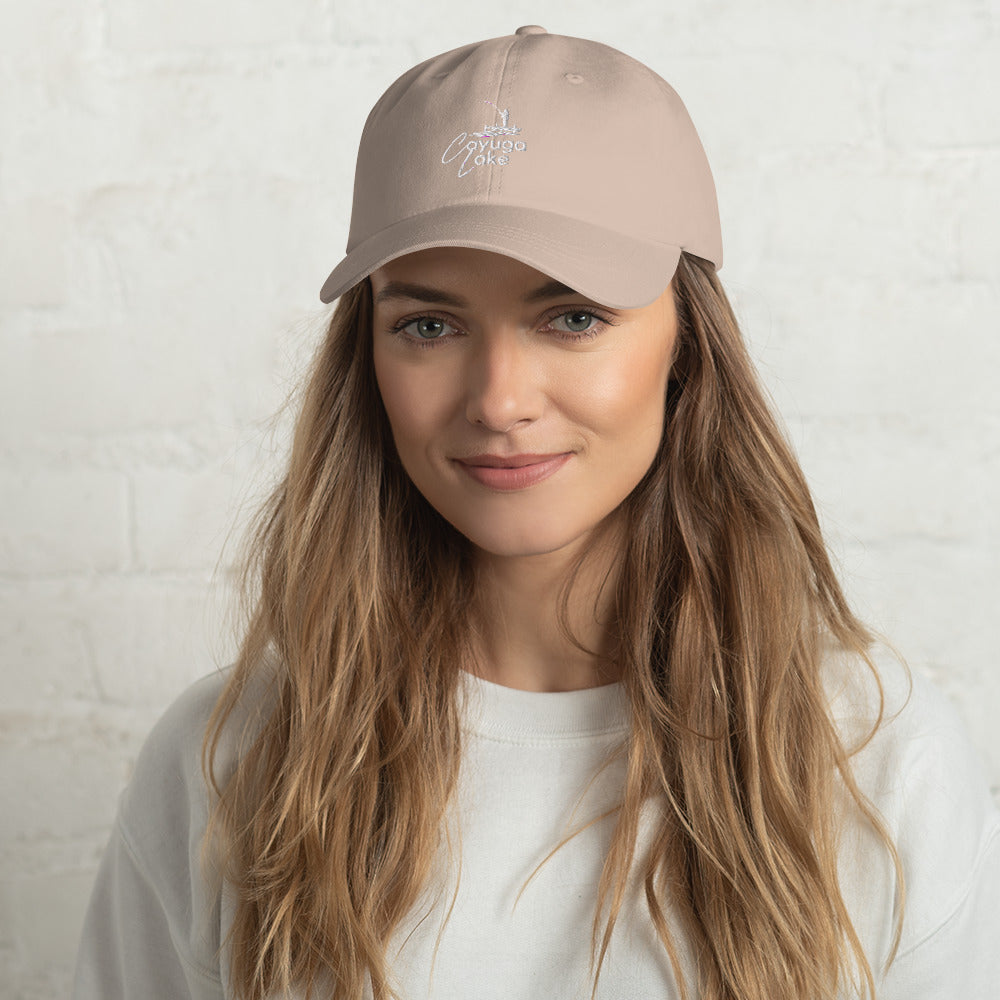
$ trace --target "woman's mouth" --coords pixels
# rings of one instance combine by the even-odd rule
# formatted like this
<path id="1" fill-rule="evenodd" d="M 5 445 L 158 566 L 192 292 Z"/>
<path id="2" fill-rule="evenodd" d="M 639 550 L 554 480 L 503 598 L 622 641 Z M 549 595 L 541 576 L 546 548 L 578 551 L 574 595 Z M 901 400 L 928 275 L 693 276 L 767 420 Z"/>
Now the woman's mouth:
<path id="1" fill-rule="evenodd" d="M 526 464 L 514 467 L 499 467 L 475 464 L 460 460 L 456 460 L 459 466 L 472 478 L 481 484 L 495 490 L 512 491 L 523 489 L 541 482 L 554 474 L 573 456 L 574 452 L 567 452 L 550 457 L 538 456 L 538 461 L 530 462 L 531 456 L 513 456 L 510 461 L 528 458 L 530 464 Z M 483 461 L 493 461 L 483 456 Z"/>

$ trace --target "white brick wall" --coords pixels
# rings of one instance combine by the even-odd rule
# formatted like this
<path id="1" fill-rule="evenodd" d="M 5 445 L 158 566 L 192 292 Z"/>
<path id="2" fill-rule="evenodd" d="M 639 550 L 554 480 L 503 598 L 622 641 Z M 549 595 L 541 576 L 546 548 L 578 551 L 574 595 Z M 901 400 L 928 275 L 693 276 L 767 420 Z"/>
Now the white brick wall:
<path id="1" fill-rule="evenodd" d="M 346 244 L 357 139 L 371 104 L 402 70 L 442 50 L 529 24 L 607 41 L 653 66 L 680 91 L 705 143 L 719 189 L 726 253 L 722 274 L 760 368 L 793 437 L 855 607 L 895 639 L 914 666 L 935 676 L 961 710 L 1000 790 L 1000 614 L 1000 529 L 1000 329 L 1000 197 L 1000 13 L 992 0 L 854 0 L 813 4 L 773 0 L 765 8 L 732 0 L 626 1 L 577 3 L 573 19 L 554 0 L 479 8 L 456 2 L 349 4 L 338 1 L 34 0 L 0 5 L 0 658 L 4 671 L 0 732 L 0 999 L 37 1000 L 66 993 L 82 913 L 119 793 L 138 747 L 163 707 L 189 682 L 227 659 L 233 645 L 224 625 L 233 527 L 273 472 L 287 436 L 287 418 L 268 423 L 306 360 L 325 314 L 317 291 Z M 599 152 L 600 136 L 581 136 L 580 154 Z"/>

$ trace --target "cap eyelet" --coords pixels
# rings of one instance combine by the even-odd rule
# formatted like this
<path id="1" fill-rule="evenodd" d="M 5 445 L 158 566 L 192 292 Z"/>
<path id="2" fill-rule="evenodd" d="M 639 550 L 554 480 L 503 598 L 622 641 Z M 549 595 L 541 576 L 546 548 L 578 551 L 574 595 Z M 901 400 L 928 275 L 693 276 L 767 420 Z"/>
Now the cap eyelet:
<path id="1" fill-rule="evenodd" d="M 571 84 L 578 84 L 583 82 L 585 78 L 581 75 L 576 73 L 564 73 L 564 79 Z"/>

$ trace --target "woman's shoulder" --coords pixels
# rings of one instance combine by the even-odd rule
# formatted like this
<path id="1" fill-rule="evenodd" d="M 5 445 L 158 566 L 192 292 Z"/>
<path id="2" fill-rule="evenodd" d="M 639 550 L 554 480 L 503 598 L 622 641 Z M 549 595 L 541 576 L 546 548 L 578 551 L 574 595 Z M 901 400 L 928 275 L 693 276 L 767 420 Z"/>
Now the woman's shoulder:
<path id="1" fill-rule="evenodd" d="M 232 665 L 214 670 L 190 684 L 180 692 L 161 714 L 145 739 L 137 757 L 130 781 L 130 786 L 188 774 L 192 769 L 192 763 L 200 753 L 201 743 L 211 714 L 225 686 L 232 677 Z"/>
<path id="2" fill-rule="evenodd" d="M 899 809 L 913 802 L 917 791 L 945 796 L 972 809 L 974 805 L 983 816 L 995 813 L 985 763 L 955 705 L 932 679 L 905 664 L 895 651 L 880 643 L 868 651 L 877 669 L 873 672 L 859 655 L 836 650 L 826 661 L 826 680 L 833 718 L 848 750 L 852 753 L 852 764 L 865 793 Z"/>
<path id="3" fill-rule="evenodd" d="M 139 751 L 126 788 L 126 794 L 134 799 L 147 799 L 155 790 L 158 795 L 169 789 L 174 795 L 182 789 L 187 789 L 200 768 L 201 743 L 212 711 L 232 673 L 232 667 L 224 667 L 205 675 L 182 690 L 161 714 L 146 737 Z"/>
<path id="4" fill-rule="evenodd" d="M 877 669 L 877 678 L 857 654 L 835 654 L 827 664 L 827 679 L 833 716 L 851 756 L 852 773 L 860 789 L 876 808 L 897 848 L 906 880 L 906 914 L 902 951 L 931 935 L 969 902 L 983 878 L 983 867 L 1000 864 L 1000 812 L 993 798 L 984 758 L 973 742 L 958 711 L 938 686 L 916 669 L 908 669 L 893 652 L 881 644 L 869 651 Z M 875 890 L 871 870 L 861 873 L 867 894 Z M 889 871 L 880 863 L 877 870 Z"/>
<path id="5" fill-rule="evenodd" d="M 193 843 L 206 824 L 212 797 L 202 767 L 202 748 L 213 712 L 236 668 L 231 665 L 208 673 L 182 690 L 156 721 L 139 751 L 129 779 L 119 801 L 118 822 L 123 837 L 138 860 L 151 866 L 162 865 L 175 867 L 180 860 L 179 849 Z M 267 689 L 264 672 L 245 686 L 223 728 L 213 760 L 216 779 L 221 783 L 227 778 L 265 710 Z"/>

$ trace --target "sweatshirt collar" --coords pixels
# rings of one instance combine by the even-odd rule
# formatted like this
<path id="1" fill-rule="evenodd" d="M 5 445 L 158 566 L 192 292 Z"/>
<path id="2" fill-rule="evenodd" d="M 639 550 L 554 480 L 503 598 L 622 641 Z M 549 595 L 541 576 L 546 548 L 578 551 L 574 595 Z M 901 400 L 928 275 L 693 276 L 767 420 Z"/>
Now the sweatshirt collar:
<path id="1" fill-rule="evenodd" d="M 464 728 L 473 733 L 518 742 L 546 741 L 587 738 L 626 732 L 629 727 L 629 708 L 627 695 L 621 682 L 565 692 L 536 692 L 513 688 L 488 681 L 462 669 L 459 687 L 463 698 Z"/>

